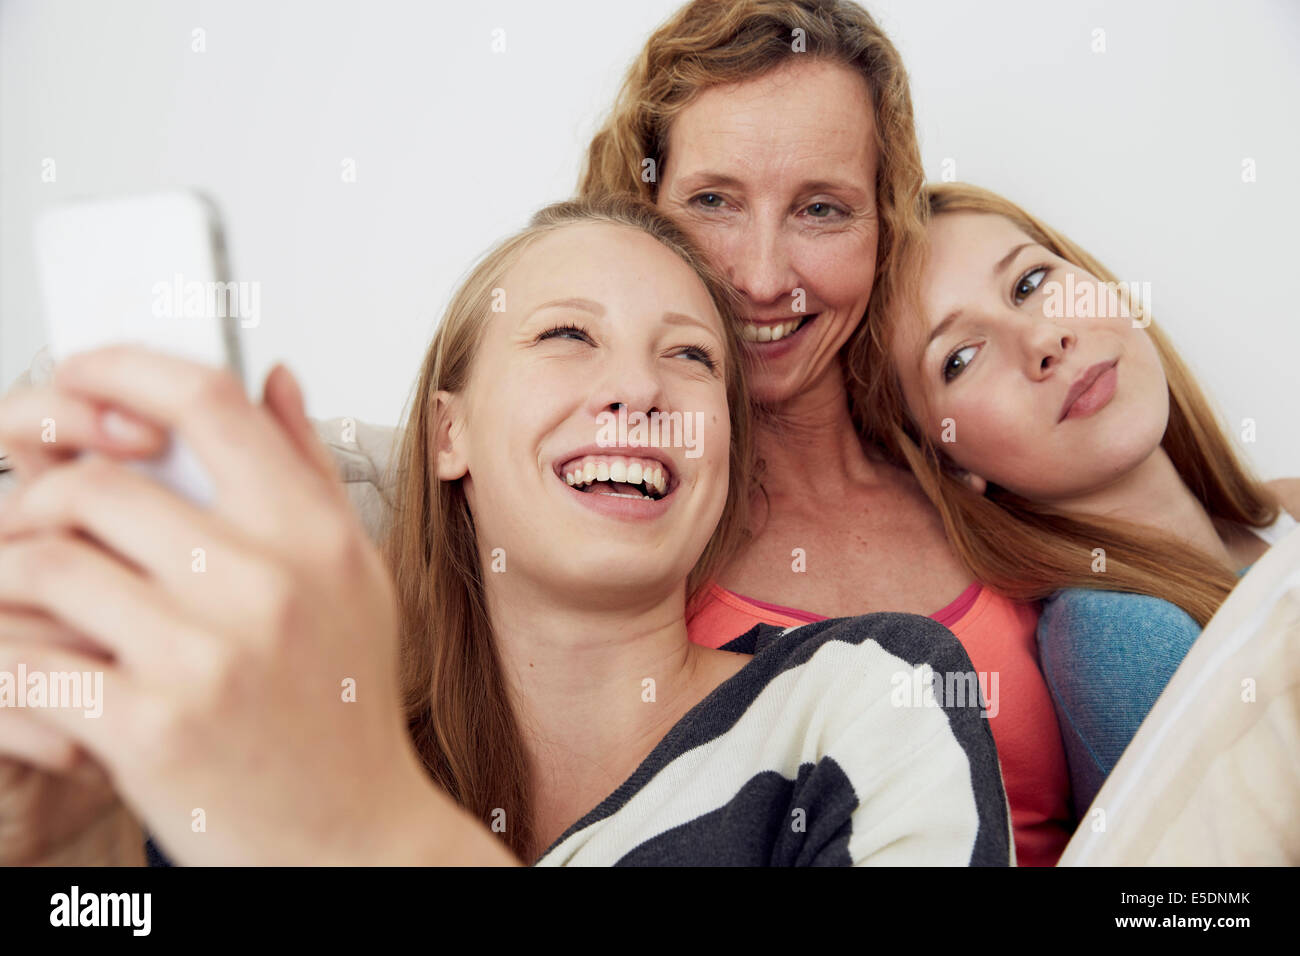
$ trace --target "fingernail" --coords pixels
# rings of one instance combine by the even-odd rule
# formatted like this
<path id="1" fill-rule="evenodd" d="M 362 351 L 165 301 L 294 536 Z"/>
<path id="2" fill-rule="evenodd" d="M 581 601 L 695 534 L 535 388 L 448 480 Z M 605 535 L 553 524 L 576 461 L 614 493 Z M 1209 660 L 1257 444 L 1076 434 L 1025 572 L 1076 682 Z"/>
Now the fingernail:
<path id="1" fill-rule="evenodd" d="M 102 414 L 100 419 L 102 431 L 115 442 L 134 445 L 150 442 L 154 437 L 154 433 L 149 427 L 138 421 L 128 417 L 113 409 L 109 409 Z"/>

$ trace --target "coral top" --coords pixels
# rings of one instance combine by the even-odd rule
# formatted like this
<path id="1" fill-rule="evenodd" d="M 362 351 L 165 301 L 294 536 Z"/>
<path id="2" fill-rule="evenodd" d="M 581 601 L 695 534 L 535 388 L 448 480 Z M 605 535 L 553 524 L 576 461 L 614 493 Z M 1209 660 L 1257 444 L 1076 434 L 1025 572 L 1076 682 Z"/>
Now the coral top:
<path id="1" fill-rule="evenodd" d="M 1007 599 L 975 582 L 948 606 L 929 616 L 950 629 L 961 642 L 987 690 L 990 727 L 998 752 L 1013 823 L 1017 864 L 1024 866 L 1050 866 L 1056 863 L 1073 832 L 1068 769 L 1052 699 L 1038 665 L 1036 643 L 1037 607 Z M 819 615 L 748 598 L 713 583 L 692 609 L 687 623 L 690 640 L 715 649 L 760 623 L 789 627 L 826 619 Z"/>

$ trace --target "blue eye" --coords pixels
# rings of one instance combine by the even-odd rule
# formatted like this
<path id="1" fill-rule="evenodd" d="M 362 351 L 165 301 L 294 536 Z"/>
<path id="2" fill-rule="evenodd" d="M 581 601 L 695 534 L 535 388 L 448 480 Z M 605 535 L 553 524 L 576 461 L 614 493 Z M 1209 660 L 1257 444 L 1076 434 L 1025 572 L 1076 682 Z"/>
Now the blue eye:
<path id="1" fill-rule="evenodd" d="M 1049 271 L 1046 267 L 1036 267 L 1024 275 L 1017 281 L 1013 293 L 1014 300 L 1019 304 L 1032 293 L 1037 290 Z"/>
<path id="2" fill-rule="evenodd" d="M 942 372 L 945 382 L 950 382 L 967 368 L 978 350 L 978 346 L 966 346 L 950 354 L 944 361 Z"/>
<path id="3" fill-rule="evenodd" d="M 721 208 L 721 205 L 724 201 L 721 196 L 716 193 L 705 193 L 695 197 L 694 201 L 706 208 Z M 711 202 L 710 200 L 717 202 Z"/>

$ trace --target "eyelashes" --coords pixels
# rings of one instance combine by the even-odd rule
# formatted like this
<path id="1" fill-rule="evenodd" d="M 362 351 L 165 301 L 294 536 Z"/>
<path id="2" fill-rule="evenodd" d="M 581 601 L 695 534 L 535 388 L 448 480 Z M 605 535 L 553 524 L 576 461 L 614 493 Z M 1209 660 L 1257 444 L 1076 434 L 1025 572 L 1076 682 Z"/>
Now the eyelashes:
<path id="1" fill-rule="evenodd" d="M 945 383 L 951 382 L 968 366 L 978 348 L 977 346 L 971 345 L 962 347 L 952 352 L 945 358 L 941 369 L 941 373 Z M 954 366 L 953 362 L 966 352 L 971 352 L 970 358 L 962 359 L 960 366 Z"/>
<path id="2" fill-rule="evenodd" d="M 553 338 L 572 338 L 590 344 L 594 344 L 585 329 L 573 324 L 562 324 L 551 328 L 538 335 L 535 342 L 539 342 Z"/>
<path id="3" fill-rule="evenodd" d="M 680 354 L 688 354 L 695 358 L 708 368 L 710 372 L 716 372 L 718 365 L 715 352 L 712 348 L 706 345 L 697 345 L 684 348 Z"/>
<path id="4" fill-rule="evenodd" d="M 1012 289 L 1012 298 L 1017 304 L 1021 304 L 1025 299 L 1040 287 L 1051 269 L 1045 265 L 1041 265 L 1030 268 L 1018 279 Z M 1039 277 L 1035 282 L 1029 283 L 1030 277 L 1039 273 Z M 1029 284 L 1029 288 L 1022 291 L 1022 286 Z"/>
<path id="5" fill-rule="evenodd" d="M 539 334 L 535 341 L 536 344 L 549 339 L 567 338 L 594 346 L 595 342 L 586 330 L 575 324 L 569 323 L 555 326 Z M 701 344 L 682 347 L 676 354 L 689 356 L 703 365 L 711 372 L 717 372 L 718 364 L 715 350 L 709 346 Z"/>

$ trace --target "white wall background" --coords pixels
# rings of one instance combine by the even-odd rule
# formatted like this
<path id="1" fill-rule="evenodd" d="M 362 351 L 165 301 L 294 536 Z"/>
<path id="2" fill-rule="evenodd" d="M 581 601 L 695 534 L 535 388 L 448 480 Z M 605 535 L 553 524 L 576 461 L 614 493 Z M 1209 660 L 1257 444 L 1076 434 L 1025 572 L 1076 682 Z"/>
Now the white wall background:
<path id="1" fill-rule="evenodd" d="M 476 255 L 542 205 L 572 193 L 583 149 L 636 50 L 679 0 L 497 0 L 471 3 L 364 0 L 0 0 L 0 380 L 11 382 L 45 341 L 32 265 L 31 222 L 42 205 L 73 196 L 187 185 L 207 190 L 224 208 L 235 279 L 260 281 L 262 321 L 242 339 L 251 380 L 259 382 L 274 361 L 284 358 L 303 380 L 312 414 L 396 422 L 432 329 L 450 292 Z M 1151 282 L 1155 312 L 1209 388 L 1234 431 L 1254 418 L 1257 438 L 1247 449 L 1265 476 L 1300 475 L 1300 317 L 1295 306 L 1300 200 L 1300 6 L 1293 0 L 1067 0 L 866 0 L 909 64 L 928 174 L 937 180 L 951 158 L 958 178 L 1003 191 L 1083 243 L 1124 279 Z M 206 53 L 192 52 L 192 30 L 205 30 Z M 46 158 L 56 161 L 57 181 L 40 181 Z M 341 181 L 346 158 L 356 161 L 356 183 Z M 505 30 L 505 52 L 492 52 L 492 30 Z M 1256 182 L 1243 182 L 1244 159 L 1255 161 Z M 1097 29 L 1104 30 L 1105 52 L 1093 52 Z"/>

